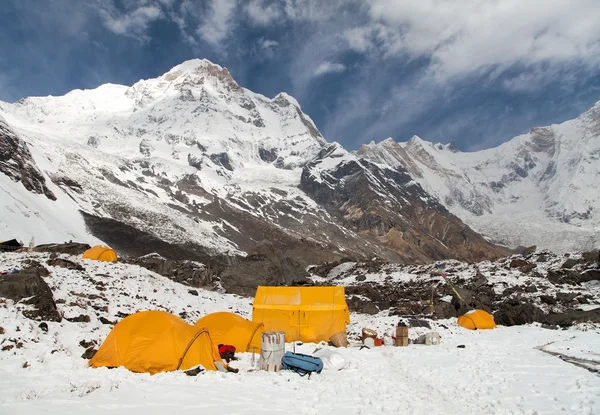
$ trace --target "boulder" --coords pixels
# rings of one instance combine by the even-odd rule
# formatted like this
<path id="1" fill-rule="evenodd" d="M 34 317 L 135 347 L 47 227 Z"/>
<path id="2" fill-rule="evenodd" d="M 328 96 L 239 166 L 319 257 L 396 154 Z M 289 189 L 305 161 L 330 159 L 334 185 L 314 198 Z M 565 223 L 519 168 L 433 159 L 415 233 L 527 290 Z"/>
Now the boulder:
<path id="1" fill-rule="evenodd" d="M 537 250 L 537 246 L 536 245 L 532 245 L 532 246 L 522 249 L 524 250 L 520 253 L 523 257 L 527 257 L 533 254 Z"/>
<path id="2" fill-rule="evenodd" d="M 0 297 L 8 298 L 17 302 L 23 300 L 23 304 L 29 304 L 34 306 L 34 310 L 24 310 L 23 313 L 26 317 L 35 320 L 40 320 L 60 322 L 62 318 L 58 310 L 50 288 L 40 275 L 46 269 L 34 267 L 22 270 L 20 273 L 0 276 Z"/>
<path id="3" fill-rule="evenodd" d="M 531 264 L 530 263 L 523 259 L 518 258 L 511 260 L 509 267 L 511 268 L 522 268 L 527 266 Z"/>
<path id="4" fill-rule="evenodd" d="M 538 320 L 540 315 L 542 314 L 540 310 L 532 304 L 527 302 L 523 302 L 521 299 L 515 298 L 498 305 L 498 309 L 494 315 L 494 319 L 496 324 L 508 326 L 528 324 Z"/>
<path id="5" fill-rule="evenodd" d="M 91 245 L 74 242 L 68 242 L 70 243 L 56 244 L 44 244 L 35 246 L 31 251 L 38 252 L 43 252 L 58 253 L 67 254 L 75 256 L 80 256 L 87 250 L 91 248 Z"/>
<path id="6" fill-rule="evenodd" d="M 561 266 L 561 268 L 564 268 L 569 269 L 578 264 L 580 261 L 576 259 L 572 258 L 568 258 Z"/>
<path id="7" fill-rule="evenodd" d="M 221 283 L 226 292 L 251 297 L 255 295 L 256 289 L 259 285 L 276 286 L 311 285 L 308 273 L 300 263 L 291 258 L 287 258 L 279 259 L 260 254 L 252 254 L 243 259 L 238 265 L 229 268 L 222 272 L 220 276 Z"/>
<path id="8" fill-rule="evenodd" d="M 600 323 L 600 307 L 587 311 L 573 310 L 563 313 L 553 313 L 548 315 L 543 318 L 543 323 L 551 325 L 557 325 L 563 327 L 571 326 L 574 324 L 586 322 L 595 323 Z"/>
<path id="9" fill-rule="evenodd" d="M 582 255 L 583 260 L 587 263 L 600 263 L 600 251 L 590 251 L 588 252 L 583 252 Z"/>
<path id="10" fill-rule="evenodd" d="M 362 299 L 356 296 L 353 296 L 347 299 L 347 304 L 350 311 L 362 313 L 372 315 L 379 313 L 379 309 L 373 302 Z"/>
<path id="11" fill-rule="evenodd" d="M 174 281 L 182 284 L 194 287 L 212 287 L 217 269 L 194 261 L 180 260 L 174 260 L 166 259 L 157 254 L 149 254 L 129 261 L 130 263 L 138 265 Z"/>
<path id="12" fill-rule="evenodd" d="M 55 266 L 73 270 L 84 271 L 85 271 L 85 268 L 79 264 L 72 261 L 60 258 L 50 258 L 46 263 L 51 266 Z"/>

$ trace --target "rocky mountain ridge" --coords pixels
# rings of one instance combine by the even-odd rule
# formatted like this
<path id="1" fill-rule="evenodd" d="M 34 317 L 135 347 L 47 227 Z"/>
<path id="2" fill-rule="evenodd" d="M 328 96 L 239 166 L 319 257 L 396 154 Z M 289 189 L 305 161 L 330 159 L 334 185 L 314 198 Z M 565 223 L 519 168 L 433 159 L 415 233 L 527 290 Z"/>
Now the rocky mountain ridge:
<path id="1" fill-rule="evenodd" d="M 143 80 L 130 87 L 107 84 L 90 91 L 75 90 L 61 97 L 30 97 L 13 104 L 0 103 L 0 112 L 10 129 L 31 149 L 30 163 L 40 169 L 58 202 L 53 205 L 30 197 L 9 181 L 1 185 L 12 198 L 0 204 L 0 211 L 12 219 L 2 222 L 1 232 L 27 240 L 33 236 L 37 242 L 56 242 L 58 233 L 74 240 L 108 243 L 124 255 L 140 256 L 154 251 L 172 259 L 218 260 L 222 265 L 234 263 L 265 241 L 285 247 L 289 255 L 304 265 L 349 257 L 354 259 L 377 257 L 399 262 L 423 262 L 452 257 L 473 261 L 505 255 L 509 250 L 494 245 L 471 230 L 422 189 L 402 168 L 380 166 L 355 157 L 336 144 L 329 144 L 293 98 L 283 93 L 271 99 L 239 87 L 226 69 L 205 60 L 192 60 L 179 65 L 156 79 Z M 40 218 L 33 228 L 31 218 Z"/>
<path id="2" fill-rule="evenodd" d="M 460 153 L 452 143 L 446 145 L 430 143 L 416 136 L 405 142 L 397 142 L 391 138 L 376 144 L 372 142 L 361 147 L 356 154 L 372 161 L 395 167 L 402 166 L 429 193 L 435 197 L 453 213 L 475 229 L 509 246 L 535 245 L 559 252 L 572 250 L 597 248 L 600 243 L 600 103 L 577 118 L 558 125 L 536 128 L 495 148 L 473 152 Z"/>

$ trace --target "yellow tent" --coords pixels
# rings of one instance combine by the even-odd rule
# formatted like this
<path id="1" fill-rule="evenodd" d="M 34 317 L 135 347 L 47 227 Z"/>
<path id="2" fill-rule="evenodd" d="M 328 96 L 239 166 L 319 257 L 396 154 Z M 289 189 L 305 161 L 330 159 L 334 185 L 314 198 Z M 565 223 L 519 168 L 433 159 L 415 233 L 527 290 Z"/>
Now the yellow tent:
<path id="1" fill-rule="evenodd" d="M 129 316 L 118 323 L 111 331 L 100 348 L 90 361 L 89 365 L 96 368 L 101 367 L 117 367 L 122 366 L 134 372 L 146 372 L 153 374 L 160 372 L 178 370 L 187 370 L 201 364 L 206 370 L 217 370 L 216 364 L 222 364 L 226 367 L 221 360 L 218 350 L 211 340 L 208 330 L 189 325 L 178 316 L 162 311 L 143 311 Z"/>
<path id="2" fill-rule="evenodd" d="M 233 345 L 238 352 L 255 351 L 260 353 L 261 343 L 261 333 L 264 332 L 263 324 L 250 321 L 236 314 L 228 312 L 217 312 L 205 316 L 196 322 L 195 326 L 199 328 L 206 328 L 210 333 L 211 338 L 215 344 L 224 344 Z"/>
<path id="3" fill-rule="evenodd" d="M 96 260 L 113 262 L 118 260 L 116 251 L 106 246 L 97 245 L 89 249 L 84 252 L 82 258 Z"/>
<path id="4" fill-rule="evenodd" d="M 263 323 L 265 331 L 282 331 L 286 333 L 286 341 L 317 342 L 323 340 L 327 342 L 332 335 L 346 330 L 346 324 L 350 323 L 348 307 L 346 303 L 344 287 L 332 286 L 306 287 L 276 287 L 258 286 L 253 306 L 253 322 Z"/>
<path id="5" fill-rule="evenodd" d="M 466 313 L 458 318 L 458 324 L 463 327 L 471 330 L 480 329 L 491 329 L 496 328 L 496 325 L 493 316 L 485 311 L 481 310 L 473 310 Z"/>

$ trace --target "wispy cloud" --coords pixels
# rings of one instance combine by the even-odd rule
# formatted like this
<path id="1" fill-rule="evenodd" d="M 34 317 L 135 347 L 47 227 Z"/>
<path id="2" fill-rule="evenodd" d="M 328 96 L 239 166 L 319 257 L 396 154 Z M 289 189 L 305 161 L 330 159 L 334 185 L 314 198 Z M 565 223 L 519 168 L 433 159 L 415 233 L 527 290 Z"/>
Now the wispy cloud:
<path id="1" fill-rule="evenodd" d="M 106 28 L 116 34 L 131 36 L 140 39 L 147 39 L 147 31 L 151 23 L 163 16 L 161 9 L 156 6 L 143 6 L 137 7 L 130 11 L 123 13 L 114 8 L 108 8 L 99 10 Z"/>
<path id="2" fill-rule="evenodd" d="M 203 39 L 214 47 L 218 48 L 223 40 L 229 36 L 234 23 L 233 16 L 233 12 L 236 6 L 236 0 L 212 0 L 207 15 L 203 20 L 197 30 L 197 32 Z"/>
<path id="3" fill-rule="evenodd" d="M 313 75 L 318 76 L 330 73 L 338 73 L 342 72 L 347 68 L 344 64 L 325 61 L 326 62 L 322 62 L 315 70 Z"/>

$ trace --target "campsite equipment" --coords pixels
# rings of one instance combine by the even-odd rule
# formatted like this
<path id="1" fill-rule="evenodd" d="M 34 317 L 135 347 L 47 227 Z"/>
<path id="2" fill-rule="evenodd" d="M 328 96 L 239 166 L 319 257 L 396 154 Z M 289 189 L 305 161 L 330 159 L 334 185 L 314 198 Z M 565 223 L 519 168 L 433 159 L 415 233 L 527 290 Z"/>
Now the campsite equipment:
<path id="1" fill-rule="evenodd" d="M 113 262 L 117 261 L 118 257 L 116 251 L 106 246 L 98 245 L 85 251 L 82 256 L 83 259 L 89 259 L 103 261 Z"/>
<path id="2" fill-rule="evenodd" d="M 384 340 L 381 338 L 374 338 L 374 346 L 376 347 L 383 346 L 384 344 Z"/>
<path id="3" fill-rule="evenodd" d="M 122 366 L 134 372 L 146 372 L 153 374 L 166 371 L 185 370 L 201 365 L 207 370 L 224 370 L 225 366 L 220 357 L 219 352 L 213 343 L 207 330 L 190 325 L 178 316 L 162 311 L 143 311 L 128 316 L 115 325 L 97 352 L 90 361 L 89 365 L 95 368 L 102 367 L 117 367 Z"/>
<path id="4" fill-rule="evenodd" d="M 377 337 L 377 333 L 375 330 L 368 328 L 363 328 L 362 331 L 362 340 L 364 344 L 365 339 L 370 338 L 375 338 Z"/>
<path id="5" fill-rule="evenodd" d="M 261 346 L 261 335 L 264 331 L 263 324 L 250 321 L 236 314 L 229 312 L 215 312 L 207 315 L 198 320 L 194 325 L 199 328 L 206 328 L 209 332 L 212 340 L 217 344 L 228 344 L 234 346 L 238 352 L 244 352 L 254 350 L 258 352 Z"/>
<path id="6" fill-rule="evenodd" d="M 364 346 L 370 349 L 374 347 L 375 347 L 375 338 L 373 337 L 366 337 L 363 342 Z"/>
<path id="7" fill-rule="evenodd" d="M 235 353 L 236 349 L 235 346 L 223 344 L 219 344 L 218 349 L 220 357 L 228 363 L 232 360 L 237 360 L 237 358 L 235 358 Z"/>
<path id="8" fill-rule="evenodd" d="M 283 357 L 282 362 L 282 369 L 291 370 L 301 375 L 301 376 L 310 375 L 314 372 L 320 374 L 323 369 L 323 361 L 318 357 L 298 353 L 286 352 Z"/>
<path id="9" fill-rule="evenodd" d="M 259 367 L 263 370 L 275 372 L 279 371 L 282 367 L 282 359 L 285 353 L 285 332 L 263 332 L 261 335 L 261 353 L 259 363 Z"/>
<path id="10" fill-rule="evenodd" d="M 344 288 L 340 286 L 296 287 L 280 287 L 258 286 L 253 306 L 253 321 L 257 323 L 263 323 L 265 331 L 283 331 L 286 335 L 286 341 L 292 342 L 298 340 L 305 342 L 311 342 L 328 341 L 333 334 L 346 331 L 346 325 L 350 322 L 348 307 L 346 303 Z"/>
<path id="11" fill-rule="evenodd" d="M 458 324 L 463 327 L 471 330 L 484 329 L 492 329 L 496 328 L 496 325 L 493 316 L 485 311 L 481 310 L 473 310 L 466 313 L 458 318 Z"/>
<path id="12" fill-rule="evenodd" d="M 340 332 L 336 333 L 330 337 L 330 341 L 334 346 L 339 347 L 347 347 L 348 345 L 348 341 L 346 332 L 344 331 L 345 332 Z"/>
<path id="13" fill-rule="evenodd" d="M 440 343 L 440 337 L 439 333 L 435 332 L 430 332 L 425 334 L 425 339 L 424 344 L 427 345 L 439 345 Z"/>
<path id="14" fill-rule="evenodd" d="M 396 331 L 395 344 L 397 346 L 407 347 L 409 343 L 408 338 L 409 328 L 405 326 L 400 326 L 400 325 L 396 327 Z"/>

